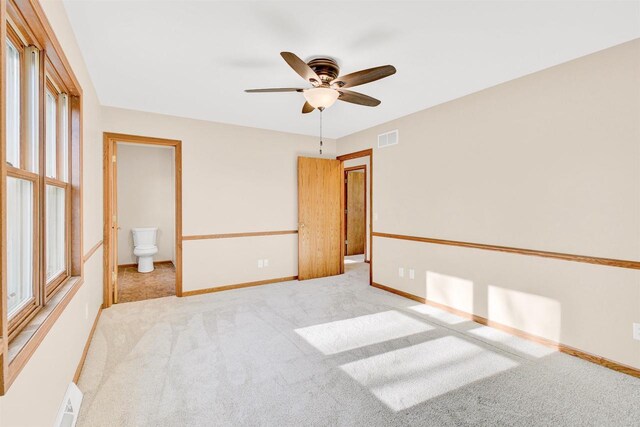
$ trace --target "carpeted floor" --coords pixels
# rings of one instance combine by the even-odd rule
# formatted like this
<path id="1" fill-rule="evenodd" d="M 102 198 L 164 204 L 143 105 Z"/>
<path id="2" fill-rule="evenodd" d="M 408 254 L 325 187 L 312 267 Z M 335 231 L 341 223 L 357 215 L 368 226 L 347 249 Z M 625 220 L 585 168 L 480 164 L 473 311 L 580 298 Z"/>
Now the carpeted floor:
<path id="1" fill-rule="evenodd" d="M 360 255 L 355 255 L 345 256 L 344 259 L 344 263 L 347 264 L 351 264 L 364 262 L 365 258 L 365 254 L 358 254 Z"/>
<path id="2" fill-rule="evenodd" d="M 102 314 L 78 385 L 85 394 L 78 426 L 372 426 L 395 425 L 443 426 L 640 426 L 640 380 L 548 349 L 424 305 L 367 286 L 368 263 L 346 264 L 346 275 L 303 282 L 289 282 L 184 298 L 170 297 L 114 306 Z"/>

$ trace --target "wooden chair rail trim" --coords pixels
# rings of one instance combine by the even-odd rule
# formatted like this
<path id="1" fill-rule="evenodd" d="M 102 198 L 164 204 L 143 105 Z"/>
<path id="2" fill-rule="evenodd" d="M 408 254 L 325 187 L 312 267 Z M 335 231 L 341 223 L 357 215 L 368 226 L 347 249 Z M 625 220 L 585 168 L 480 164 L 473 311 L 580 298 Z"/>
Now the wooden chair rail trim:
<path id="1" fill-rule="evenodd" d="M 183 291 L 183 296 L 191 296 L 237 289 L 256 286 L 271 284 L 281 282 L 297 280 L 299 276 L 292 276 L 288 277 L 284 277 L 272 279 L 263 280 L 230 285 L 225 285 L 217 287 L 208 288 L 189 291 Z"/>
<path id="2" fill-rule="evenodd" d="M 100 241 L 93 246 L 83 257 L 83 263 L 86 263 L 97 250 L 102 246 L 103 242 L 101 239 Z"/>
<path id="3" fill-rule="evenodd" d="M 297 234 L 299 230 L 283 230 L 279 231 L 252 232 L 229 233 L 223 234 L 194 235 L 190 235 L 182 236 L 182 241 L 189 240 L 202 240 L 213 239 L 236 238 L 246 237 L 267 236 L 281 235 L 292 234 Z"/>
<path id="4" fill-rule="evenodd" d="M 518 248 L 494 245 L 430 238 L 404 235 L 376 232 L 372 232 L 373 236 L 377 237 L 395 239 L 435 244 L 470 248 L 510 253 L 556 259 L 568 261 L 631 269 L 640 269 L 640 261 L 623 260 L 571 254 L 537 250 Z"/>
<path id="5" fill-rule="evenodd" d="M 544 338 L 526 332 L 473 314 L 405 292 L 374 282 L 372 286 L 379 289 L 425 304 L 435 307 L 477 323 L 497 329 L 527 340 L 546 346 L 558 351 L 602 366 L 635 377 L 640 378 L 640 369 L 635 368 L 597 355 Z"/>

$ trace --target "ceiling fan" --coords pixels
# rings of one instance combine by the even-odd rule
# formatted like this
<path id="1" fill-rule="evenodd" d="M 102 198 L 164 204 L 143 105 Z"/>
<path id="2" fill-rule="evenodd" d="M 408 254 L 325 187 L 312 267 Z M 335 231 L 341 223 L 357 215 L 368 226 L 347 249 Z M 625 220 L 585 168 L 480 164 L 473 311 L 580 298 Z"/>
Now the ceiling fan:
<path id="1" fill-rule="evenodd" d="M 381 101 L 372 97 L 346 89 L 378 80 L 387 77 L 396 73 L 396 69 L 391 65 L 386 65 L 359 71 L 338 77 L 340 69 L 337 63 L 334 59 L 326 57 L 315 58 L 306 63 L 292 52 L 280 52 L 283 58 L 293 70 L 311 84 L 312 88 L 283 88 L 249 89 L 244 91 L 248 93 L 302 92 L 306 100 L 302 110 L 303 115 L 317 109 L 321 111 L 331 106 L 337 100 L 372 107 L 379 105 Z"/>

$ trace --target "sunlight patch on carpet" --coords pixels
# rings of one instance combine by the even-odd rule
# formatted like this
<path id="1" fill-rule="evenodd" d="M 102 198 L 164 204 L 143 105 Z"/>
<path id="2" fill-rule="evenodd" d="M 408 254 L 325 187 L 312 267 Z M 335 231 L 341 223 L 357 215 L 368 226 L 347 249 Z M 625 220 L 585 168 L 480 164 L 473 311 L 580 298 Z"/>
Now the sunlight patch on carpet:
<path id="1" fill-rule="evenodd" d="M 436 329 L 428 323 L 416 319 L 400 312 L 393 310 L 377 313 L 296 329 L 295 331 L 310 344 L 325 354 L 334 354 L 411 335 Z"/>
<path id="2" fill-rule="evenodd" d="M 447 336 L 419 344 L 348 363 L 341 366 L 342 370 L 365 387 L 381 401 L 394 411 L 404 410 L 433 398 L 512 368 L 518 365 L 514 360 L 454 336 Z"/>

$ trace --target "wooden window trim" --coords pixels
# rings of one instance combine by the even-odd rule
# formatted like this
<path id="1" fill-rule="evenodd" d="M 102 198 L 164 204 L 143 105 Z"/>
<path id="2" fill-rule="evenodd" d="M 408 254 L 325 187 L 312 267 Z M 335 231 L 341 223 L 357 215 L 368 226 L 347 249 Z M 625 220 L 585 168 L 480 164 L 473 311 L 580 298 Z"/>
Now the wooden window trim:
<path id="1" fill-rule="evenodd" d="M 19 31 L 15 29 L 13 25 L 7 25 L 7 32 L 6 39 L 9 39 L 14 45 L 17 49 L 18 48 L 22 53 L 27 45 L 24 40 L 24 39 Z"/>
<path id="2" fill-rule="evenodd" d="M 8 27 L 15 31 L 23 37 L 27 44 L 34 44 L 40 51 L 44 48 L 42 43 L 39 42 L 39 39 L 31 29 L 24 14 L 21 11 L 15 0 L 6 0 L 6 16 L 9 23 Z M 18 0 L 18 3 L 23 3 L 23 1 Z"/>
<path id="3" fill-rule="evenodd" d="M 65 281 L 69 278 L 68 274 L 68 270 L 66 268 L 57 274 L 52 278 L 46 282 L 45 303 L 48 302 L 55 293 Z"/>
<path id="4" fill-rule="evenodd" d="M 51 81 L 48 75 L 46 75 L 45 80 L 44 103 L 43 118 L 45 123 L 42 127 L 44 135 L 44 147 L 43 154 L 45 161 L 45 168 L 42 175 L 49 179 L 57 179 L 59 175 L 59 156 L 58 143 L 59 133 L 58 124 L 59 91 Z M 49 94 L 54 97 L 55 111 L 55 122 L 56 134 L 54 137 L 54 150 L 56 154 L 56 161 L 53 172 L 53 177 L 48 177 L 46 169 L 47 160 L 46 156 L 47 140 L 49 136 L 46 131 L 47 112 L 46 107 Z"/>
<path id="5" fill-rule="evenodd" d="M 15 31 L 11 25 L 7 25 L 7 34 L 2 43 L 10 42 L 18 51 L 20 60 L 20 82 L 19 87 L 20 91 L 19 95 L 20 109 L 21 118 L 25 114 L 26 110 L 25 93 L 24 87 L 25 83 L 25 74 L 26 69 L 25 60 L 25 48 L 26 46 L 16 30 Z M 24 121 L 21 120 L 20 125 L 20 156 L 19 163 L 15 168 L 22 169 L 26 169 L 25 164 L 26 160 L 25 145 L 25 126 Z"/>
<path id="6" fill-rule="evenodd" d="M 39 137 L 38 147 L 37 184 L 34 189 L 39 202 L 44 200 L 44 117 L 46 77 L 54 79 L 59 89 L 68 95 L 69 169 L 65 185 L 67 237 L 67 276 L 51 295 L 51 304 L 44 304 L 43 256 L 36 260 L 40 302 L 37 309 L 22 318 L 20 327 L 9 334 L 9 320 L 7 316 L 7 281 L 6 270 L 7 250 L 5 242 L 6 236 L 6 176 L 26 177 L 31 178 L 30 172 L 21 169 L 23 156 L 19 168 L 11 168 L 6 163 L 6 138 L 4 132 L 0 132 L 0 218 L 0 279 L 0 395 L 4 395 L 31 357 L 83 283 L 84 274 L 82 244 L 82 89 L 53 31 L 39 2 L 31 0 L 0 0 L 0 37 L 5 41 L 11 32 L 17 33 L 21 46 L 35 46 L 39 51 L 38 117 Z M 0 93 L 4 94 L 6 86 L 5 50 L 6 42 L 0 44 Z M 39 239 L 36 246 L 39 254 L 44 254 L 43 237 L 44 219 L 40 217 L 36 221 Z M 6 111 L 6 98 L 2 95 L 0 99 L 0 129 L 5 129 Z M 38 313 L 36 330 L 20 329 Z M 9 352 L 10 340 L 17 335 L 28 338 L 13 346 Z M 38 206 L 40 216 L 44 209 L 42 201 Z M 22 63 L 26 69 L 26 62 L 23 58 Z"/>
<path id="7" fill-rule="evenodd" d="M 52 186 L 63 189 L 65 197 L 64 201 L 65 207 L 65 240 L 64 244 L 65 258 L 65 262 L 64 269 L 51 279 L 47 279 L 46 274 L 46 269 L 43 269 L 44 297 L 44 304 L 48 303 L 53 296 L 63 285 L 67 280 L 71 278 L 70 265 L 70 256 L 71 252 L 70 248 L 71 238 L 71 218 L 69 210 L 71 203 L 70 185 L 57 179 L 45 178 L 45 193 L 47 186 Z M 43 226 L 46 228 L 46 211 L 47 207 L 45 202 L 43 214 Z M 46 248 L 46 231 L 42 235 L 42 245 Z M 46 259 L 46 253 L 44 258 Z"/>
<path id="8" fill-rule="evenodd" d="M 40 188 L 39 185 L 40 178 L 37 174 L 16 168 L 7 167 L 6 176 L 20 179 L 31 182 L 33 187 L 33 198 L 32 202 L 33 206 L 33 251 L 32 255 L 33 259 L 33 266 L 32 273 L 33 281 L 32 285 L 33 297 L 28 300 L 19 311 L 8 318 L 8 336 L 10 342 L 19 332 L 37 313 L 42 306 L 41 301 L 42 294 L 39 290 L 39 262 L 40 252 L 38 242 L 39 223 L 38 218 L 40 196 L 39 193 Z M 2 298 L 6 299 L 5 294 Z"/>
<path id="9" fill-rule="evenodd" d="M 59 76 L 48 57 L 45 55 L 45 99 L 47 93 L 51 93 L 55 100 L 55 119 L 56 132 L 54 136 L 54 148 L 56 155 L 56 162 L 54 168 L 54 177 L 48 177 L 44 173 L 43 200 L 46 194 L 46 186 L 54 186 L 64 190 L 65 217 L 64 256 L 65 263 L 63 271 L 49 280 L 46 276 L 46 269 L 44 269 L 43 281 L 44 285 L 44 303 L 46 304 L 70 277 L 71 235 L 71 218 L 70 214 L 71 202 L 70 185 L 62 180 L 63 154 L 63 130 L 61 125 L 61 116 L 60 99 L 66 89 Z M 43 247 L 46 248 L 46 217 L 47 207 L 44 201 L 42 211 L 44 231 L 42 237 Z M 72 172 L 70 166 L 70 157 L 67 161 L 66 177 L 68 182 Z M 71 127 L 69 122 L 66 129 L 69 133 L 67 137 L 67 144 L 71 142 Z M 46 126 L 44 126 L 45 132 L 45 145 L 46 143 Z M 46 165 L 46 148 L 44 152 Z M 44 113 L 46 121 L 46 107 Z M 68 117 L 72 115 L 67 111 Z M 67 105 L 68 110 L 71 105 Z M 44 257 L 46 261 L 46 252 Z"/>

